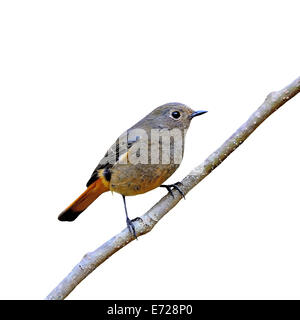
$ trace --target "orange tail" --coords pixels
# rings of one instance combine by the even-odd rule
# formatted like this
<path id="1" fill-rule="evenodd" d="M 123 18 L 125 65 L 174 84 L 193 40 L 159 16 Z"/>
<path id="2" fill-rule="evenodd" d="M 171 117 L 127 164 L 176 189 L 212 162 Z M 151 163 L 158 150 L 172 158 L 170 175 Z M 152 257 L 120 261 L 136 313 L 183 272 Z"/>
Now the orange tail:
<path id="1" fill-rule="evenodd" d="M 102 181 L 102 177 L 101 177 L 93 183 L 88 187 L 84 193 L 83 193 L 68 207 L 57 217 L 61 221 L 73 221 L 93 202 L 103 193 L 109 190 L 107 183 L 106 183 Z"/>

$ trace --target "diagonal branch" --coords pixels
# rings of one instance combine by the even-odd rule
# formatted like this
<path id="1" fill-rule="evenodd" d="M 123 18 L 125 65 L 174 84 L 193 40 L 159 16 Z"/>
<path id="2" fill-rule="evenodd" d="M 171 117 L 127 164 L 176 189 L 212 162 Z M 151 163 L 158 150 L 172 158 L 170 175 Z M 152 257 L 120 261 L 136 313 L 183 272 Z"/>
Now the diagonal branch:
<path id="1" fill-rule="evenodd" d="M 243 143 L 252 132 L 265 120 L 274 112 L 298 93 L 300 92 L 300 77 L 280 91 L 270 93 L 262 104 L 241 127 L 201 164 L 193 170 L 183 179 L 181 189 L 186 194 L 207 176 L 231 154 L 239 145 Z M 94 251 L 86 254 L 82 259 L 62 281 L 46 298 L 48 300 L 61 300 L 67 297 L 73 291 L 75 287 L 108 258 L 125 246 L 134 239 L 130 232 L 126 228 L 106 242 Z M 174 191 L 174 199 L 171 195 L 166 195 L 147 212 L 139 218 L 135 219 L 134 223 L 137 235 L 140 236 L 149 232 L 163 216 L 167 213 L 181 200 L 181 196 L 178 191 Z"/>

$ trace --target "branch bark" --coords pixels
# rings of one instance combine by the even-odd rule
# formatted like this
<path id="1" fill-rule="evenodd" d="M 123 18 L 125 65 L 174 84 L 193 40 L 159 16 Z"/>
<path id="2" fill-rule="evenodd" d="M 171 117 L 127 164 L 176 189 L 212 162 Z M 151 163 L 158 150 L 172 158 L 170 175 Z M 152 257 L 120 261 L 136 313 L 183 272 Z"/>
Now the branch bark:
<path id="1" fill-rule="evenodd" d="M 214 152 L 201 164 L 192 170 L 182 181 L 181 189 L 186 194 L 214 170 L 218 166 L 240 145 L 241 145 L 254 130 L 275 111 L 300 92 L 300 77 L 299 77 L 283 89 L 269 94 L 263 103 L 237 131 L 231 136 Z M 100 265 L 111 256 L 129 243 L 135 239 L 126 228 L 106 242 L 94 251 L 86 254 L 82 259 L 51 293 L 45 298 L 48 300 L 62 300 L 68 296 L 82 280 L 83 280 Z M 166 214 L 182 199 L 178 191 L 174 191 L 174 198 L 170 195 L 166 195 L 147 212 L 140 217 L 135 219 L 134 221 L 137 237 L 150 232 L 160 219 Z"/>

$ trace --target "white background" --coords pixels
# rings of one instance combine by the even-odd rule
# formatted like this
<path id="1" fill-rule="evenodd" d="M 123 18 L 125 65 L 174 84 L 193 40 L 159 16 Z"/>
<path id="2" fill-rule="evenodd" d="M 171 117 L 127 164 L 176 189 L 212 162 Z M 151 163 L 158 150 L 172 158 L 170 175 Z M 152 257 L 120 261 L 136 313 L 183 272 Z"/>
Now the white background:
<path id="1" fill-rule="evenodd" d="M 87 252 L 93 250 L 125 227 L 125 217 L 121 195 L 105 193 L 73 223 L 61 223 L 56 216 L 84 190 L 91 173 L 108 148 L 120 134 L 156 107 L 167 102 L 178 101 L 197 109 L 207 109 L 208 113 L 194 120 L 188 133 L 184 162 L 168 182 L 172 183 L 182 179 L 193 168 L 200 163 L 240 126 L 263 101 L 269 92 L 280 89 L 300 75 L 299 18 L 299 1 L 71 1 L 0 1 L 0 123 L 1 145 L 0 299 L 43 299 Z M 294 98 L 259 127 L 252 136 L 169 213 L 150 233 L 131 243 L 108 260 L 74 290 L 68 299 L 267 299 L 282 298 L 300 299 L 300 208 L 299 200 L 300 160 L 299 143 L 300 95 Z M 146 194 L 127 199 L 130 218 L 142 215 L 167 192 L 159 188 Z"/>

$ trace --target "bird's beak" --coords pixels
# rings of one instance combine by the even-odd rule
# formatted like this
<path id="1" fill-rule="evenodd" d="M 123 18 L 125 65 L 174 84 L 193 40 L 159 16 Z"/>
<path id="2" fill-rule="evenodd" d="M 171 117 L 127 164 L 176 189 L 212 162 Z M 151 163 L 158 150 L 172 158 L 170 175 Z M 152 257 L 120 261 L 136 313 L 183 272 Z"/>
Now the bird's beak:
<path id="1" fill-rule="evenodd" d="M 201 115 L 205 113 L 207 113 L 207 111 L 204 111 L 201 110 L 193 112 L 190 116 L 190 120 L 191 119 L 197 116 Z"/>

